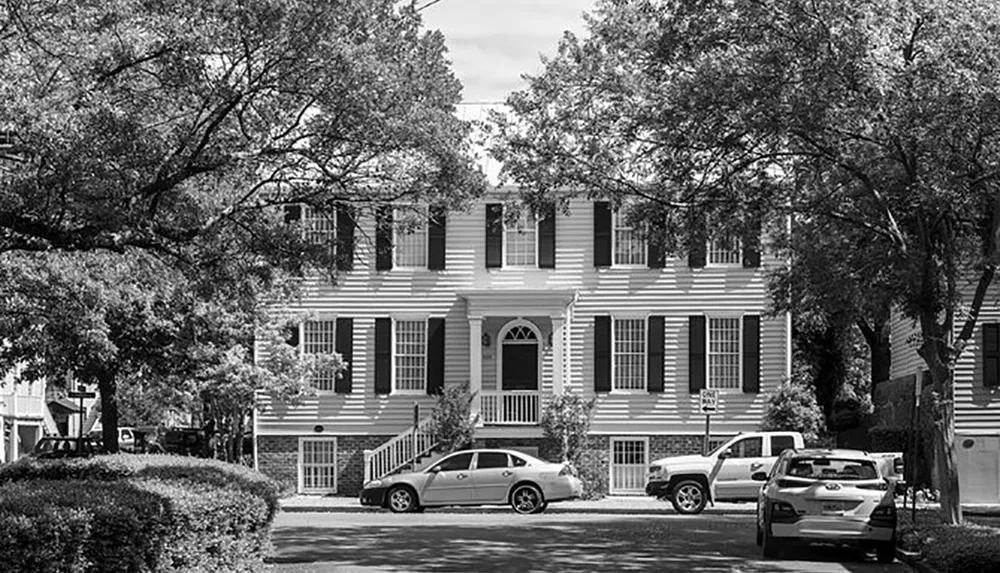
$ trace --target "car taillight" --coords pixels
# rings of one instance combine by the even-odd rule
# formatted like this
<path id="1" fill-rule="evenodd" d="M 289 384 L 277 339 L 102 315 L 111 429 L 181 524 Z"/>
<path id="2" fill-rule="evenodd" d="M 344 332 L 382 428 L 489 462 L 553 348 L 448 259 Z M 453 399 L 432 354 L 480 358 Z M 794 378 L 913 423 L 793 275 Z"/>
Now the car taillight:
<path id="1" fill-rule="evenodd" d="M 873 510 L 871 514 L 871 518 L 876 519 L 888 519 L 895 520 L 897 516 L 897 511 L 895 505 L 880 505 Z"/>
<path id="2" fill-rule="evenodd" d="M 887 482 L 881 481 L 883 482 L 861 484 L 857 484 L 857 488 L 861 489 L 870 490 L 887 491 L 889 490 L 889 486 Z"/>
<path id="3" fill-rule="evenodd" d="M 777 480 L 776 485 L 780 488 L 797 488 L 808 487 L 812 482 L 806 482 L 799 480 L 786 479 L 782 478 Z"/>
<path id="4" fill-rule="evenodd" d="M 563 467 L 559 472 L 559 476 L 575 476 L 576 474 L 575 468 L 570 464 L 566 463 Z"/>

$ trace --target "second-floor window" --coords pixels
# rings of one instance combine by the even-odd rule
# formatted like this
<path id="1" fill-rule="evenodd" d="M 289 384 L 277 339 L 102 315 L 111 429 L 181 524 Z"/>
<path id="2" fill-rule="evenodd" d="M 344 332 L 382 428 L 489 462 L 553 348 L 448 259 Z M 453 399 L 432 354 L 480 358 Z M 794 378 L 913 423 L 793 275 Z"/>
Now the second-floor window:
<path id="1" fill-rule="evenodd" d="M 331 255 L 335 252 L 336 240 L 336 217 L 331 214 L 327 214 L 316 210 L 306 205 L 302 205 L 302 229 L 305 240 L 312 244 L 325 247 L 330 250 Z"/>
<path id="2" fill-rule="evenodd" d="M 303 324 L 303 337 L 302 352 L 307 355 L 332 354 L 335 350 L 336 320 L 320 320 L 318 321 L 308 321 Z M 309 381 L 314 388 L 321 391 L 331 391 L 335 390 L 336 373 L 333 367 L 314 371 Z"/>
<path id="3" fill-rule="evenodd" d="M 412 208 L 410 210 L 396 209 L 395 220 L 399 223 L 395 229 L 394 246 L 394 257 L 396 266 L 404 268 L 427 268 L 428 241 L 427 214 L 426 209 Z M 417 220 L 409 221 L 416 209 Z"/>
<path id="4" fill-rule="evenodd" d="M 534 217 L 530 214 L 522 211 L 521 217 L 515 223 L 505 223 L 504 238 L 505 266 L 536 266 L 536 222 Z"/>
<path id="5" fill-rule="evenodd" d="M 724 235 L 712 239 L 708 242 L 707 255 L 707 261 L 709 265 L 742 265 L 742 246 L 740 240 L 730 235 Z"/>
<path id="6" fill-rule="evenodd" d="M 613 322 L 612 363 L 612 390 L 621 391 L 642 390 L 646 389 L 646 320 L 642 318 L 614 318 Z"/>
<path id="7" fill-rule="evenodd" d="M 740 367 L 740 318 L 723 318 L 709 317 L 708 322 L 708 372 L 707 387 L 715 389 L 739 389 L 741 384 Z"/>
<path id="8" fill-rule="evenodd" d="M 427 369 L 427 322 L 423 320 L 396 320 L 395 325 L 394 347 L 395 390 L 401 392 L 422 392 L 426 391 Z"/>
<path id="9" fill-rule="evenodd" d="M 614 265 L 646 265 L 646 243 L 638 230 L 629 224 L 623 211 L 619 210 L 614 213 L 613 241 Z"/>

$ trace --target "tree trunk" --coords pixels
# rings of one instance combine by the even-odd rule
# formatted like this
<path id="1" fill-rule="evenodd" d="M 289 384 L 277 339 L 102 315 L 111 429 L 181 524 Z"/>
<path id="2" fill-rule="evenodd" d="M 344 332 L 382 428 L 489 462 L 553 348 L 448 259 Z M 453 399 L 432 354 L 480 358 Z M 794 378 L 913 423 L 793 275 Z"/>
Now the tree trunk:
<path id="1" fill-rule="evenodd" d="M 868 340 L 871 356 L 871 380 L 872 394 L 874 398 L 874 388 L 877 383 L 886 381 L 890 379 L 891 361 L 890 330 L 888 323 L 884 321 L 877 321 L 873 326 L 873 334 L 872 338 Z"/>
<path id="2" fill-rule="evenodd" d="M 931 389 L 926 407 L 930 410 L 933 427 L 933 450 L 939 496 L 941 520 L 946 524 L 960 524 L 964 520 L 960 502 L 957 460 L 954 444 L 955 432 L 953 364 L 940 358 L 947 355 L 946 349 L 950 347 L 951 337 L 946 333 L 945 337 L 933 337 L 928 333 L 924 333 L 924 342 L 918 352 L 930 368 L 931 378 Z"/>
<path id="3" fill-rule="evenodd" d="M 115 453 L 119 452 L 118 435 L 118 425 L 117 388 L 115 374 L 107 371 L 98 375 L 98 389 L 100 394 L 101 406 L 102 439 L 105 450 L 109 453 Z"/>

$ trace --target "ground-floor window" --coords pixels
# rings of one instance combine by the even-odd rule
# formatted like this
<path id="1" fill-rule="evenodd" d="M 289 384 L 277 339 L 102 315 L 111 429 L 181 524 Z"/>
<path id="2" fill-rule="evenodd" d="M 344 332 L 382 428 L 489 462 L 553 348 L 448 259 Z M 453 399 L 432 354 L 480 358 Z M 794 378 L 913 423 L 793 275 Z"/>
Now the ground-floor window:
<path id="1" fill-rule="evenodd" d="M 336 474 L 337 476 L 336 457 L 337 445 L 336 438 L 299 438 L 299 493 L 335 493 L 337 489 Z"/>
<path id="2" fill-rule="evenodd" d="M 615 495 L 644 494 L 646 472 L 648 465 L 648 438 L 611 438 L 609 493 Z"/>

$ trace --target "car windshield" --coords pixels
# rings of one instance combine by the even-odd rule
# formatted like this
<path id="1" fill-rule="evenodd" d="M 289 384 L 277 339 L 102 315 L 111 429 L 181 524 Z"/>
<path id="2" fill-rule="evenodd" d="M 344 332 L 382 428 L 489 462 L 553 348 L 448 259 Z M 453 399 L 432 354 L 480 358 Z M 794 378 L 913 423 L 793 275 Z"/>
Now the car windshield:
<path id="1" fill-rule="evenodd" d="M 871 460 L 857 459 L 822 458 L 794 458 L 790 463 L 786 476 L 808 479 L 859 480 L 877 479 L 878 475 L 874 464 Z"/>

